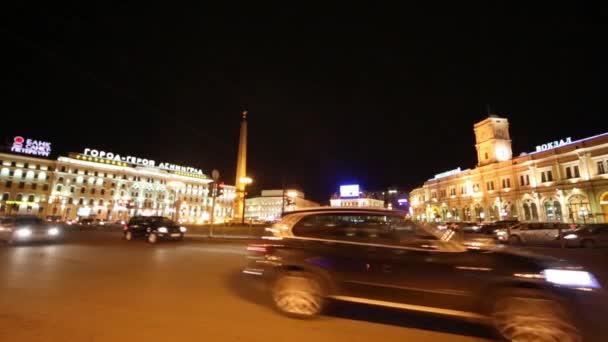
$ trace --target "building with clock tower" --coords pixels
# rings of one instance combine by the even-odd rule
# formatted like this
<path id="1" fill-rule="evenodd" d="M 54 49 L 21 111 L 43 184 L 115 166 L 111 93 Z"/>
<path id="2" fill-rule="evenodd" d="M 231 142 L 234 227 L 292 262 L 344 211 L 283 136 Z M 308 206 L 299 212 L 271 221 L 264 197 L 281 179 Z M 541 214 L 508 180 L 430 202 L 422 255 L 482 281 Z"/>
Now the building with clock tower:
<path id="1" fill-rule="evenodd" d="M 474 130 L 476 141 L 476 147 L 478 159 L 478 166 L 482 166 L 501 161 L 511 160 L 512 156 L 512 151 L 508 119 L 492 115 L 486 119 L 474 125 Z"/>

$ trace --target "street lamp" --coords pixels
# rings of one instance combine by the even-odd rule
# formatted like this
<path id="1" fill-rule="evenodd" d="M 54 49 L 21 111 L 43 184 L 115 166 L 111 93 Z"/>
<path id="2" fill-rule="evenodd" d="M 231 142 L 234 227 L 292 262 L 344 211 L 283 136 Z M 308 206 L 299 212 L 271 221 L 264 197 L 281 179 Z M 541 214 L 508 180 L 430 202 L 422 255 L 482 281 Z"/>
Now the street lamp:
<path id="1" fill-rule="evenodd" d="M 241 224 L 244 225 L 245 223 L 245 217 L 246 197 L 246 192 L 245 190 L 247 185 L 251 184 L 254 181 L 249 177 L 242 177 L 238 179 L 243 186 L 243 190 L 241 190 L 243 194 L 242 197 L 243 204 L 242 215 L 242 219 Z"/>

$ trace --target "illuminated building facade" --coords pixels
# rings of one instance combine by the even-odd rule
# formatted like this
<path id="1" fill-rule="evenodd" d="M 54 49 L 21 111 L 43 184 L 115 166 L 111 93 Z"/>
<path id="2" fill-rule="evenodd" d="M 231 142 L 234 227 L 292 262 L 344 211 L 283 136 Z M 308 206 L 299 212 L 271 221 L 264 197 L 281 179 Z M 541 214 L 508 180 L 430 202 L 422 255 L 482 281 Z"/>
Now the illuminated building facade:
<path id="1" fill-rule="evenodd" d="M 281 217 L 282 213 L 290 211 L 315 207 L 320 207 L 319 203 L 305 199 L 304 193 L 293 189 L 287 190 L 277 189 L 279 190 L 263 190 L 260 196 L 246 199 L 245 217 L 249 220 L 255 220 L 269 222 L 277 220 Z"/>
<path id="2" fill-rule="evenodd" d="M 79 217 L 93 217 L 105 220 L 125 220 L 134 215 L 160 215 L 178 220 L 185 223 L 204 223 L 208 222 L 212 206 L 212 199 L 209 190 L 210 179 L 198 169 L 165 163 L 156 163 L 152 160 L 138 158 L 89 149 L 85 149 L 84 153 L 73 153 L 68 156 L 62 156 L 55 160 L 39 158 L 42 152 L 37 150 L 36 157 L 10 153 L 0 153 L 0 215 L 17 214 L 33 214 L 41 217 L 48 216 L 58 216 L 65 220 L 73 220 Z M 216 199 L 216 218 L 225 218 L 233 215 L 232 210 L 235 194 L 234 187 L 225 186 L 222 192 Z"/>
<path id="3" fill-rule="evenodd" d="M 579 140 L 568 138 L 553 141 L 536 147 L 535 151 L 513 157 L 507 119 L 493 116 L 474 125 L 478 163 L 475 168 L 463 170 L 459 168 L 438 174 L 410 193 L 410 202 L 414 219 L 426 221 L 491 221 L 503 219 L 517 219 L 521 221 L 552 221 L 581 223 L 590 222 L 608 222 L 608 133 Z"/>

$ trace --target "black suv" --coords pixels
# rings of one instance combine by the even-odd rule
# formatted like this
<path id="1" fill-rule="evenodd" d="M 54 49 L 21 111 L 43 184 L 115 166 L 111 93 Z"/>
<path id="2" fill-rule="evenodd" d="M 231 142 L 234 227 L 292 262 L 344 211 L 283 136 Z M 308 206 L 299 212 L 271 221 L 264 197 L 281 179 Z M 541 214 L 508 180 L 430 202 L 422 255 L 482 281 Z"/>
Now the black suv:
<path id="1" fill-rule="evenodd" d="M 159 239 L 176 240 L 182 240 L 186 231 L 185 227 L 178 226 L 175 222 L 167 218 L 160 216 L 133 216 L 124 228 L 124 236 L 125 240 L 129 241 L 140 238 L 145 239 L 150 243 L 156 243 Z"/>
<path id="2" fill-rule="evenodd" d="M 361 303 L 449 316 L 488 323 L 493 326 L 503 339 L 522 341 L 581 341 L 584 332 L 591 331 L 586 324 L 599 321 L 605 316 L 597 311 L 604 308 L 597 299 L 604 296 L 599 284 L 591 273 L 557 259 L 532 255 L 508 246 L 497 246 L 490 250 L 472 249 L 453 239 L 457 236 L 451 231 L 434 231 L 406 219 L 405 214 L 391 210 L 327 208 L 313 210 L 297 211 L 286 214 L 280 222 L 267 229 L 273 234 L 259 243 L 248 245 L 249 262 L 242 273 L 260 276 L 266 280 L 274 303 L 279 312 L 299 318 L 313 317 L 320 313 L 329 300 Z"/>

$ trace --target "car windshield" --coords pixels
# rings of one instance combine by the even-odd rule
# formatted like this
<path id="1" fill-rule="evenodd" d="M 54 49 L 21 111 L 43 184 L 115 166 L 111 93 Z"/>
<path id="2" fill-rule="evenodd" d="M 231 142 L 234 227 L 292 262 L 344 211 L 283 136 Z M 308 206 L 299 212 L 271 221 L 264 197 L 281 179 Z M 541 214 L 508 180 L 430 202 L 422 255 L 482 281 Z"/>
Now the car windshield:
<path id="1" fill-rule="evenodd" d="M 171 220 L 167 218 L 161 217 L 153 217 L 150 219 L 150 223 L 153 224 L 161 226 L 173 226 L 175 225 L 174 221 Z"/>
<path id="2" fill-rule="evenodd" d="M 442 249 L 454 251 L 467 249 L 456 240 L 453 231 L 440 231 L 429 225 L 421 225 L 398 215 L 370 212 L 329 212 L 307 215 L 290 215 L 268 229 L 272 233 L 274 238 L 289 237 L 293 236 L 318 239 L 337 240 L 359 243 L 386 244 L 413 247 L 427 245 L 431 242 L 436 245 L 440 245 Z M 290 233 L 289 225 L 294 225 Z"/>
<path id="3" fill-rule="evenodd" d="M 35 217 L 20 217 L 15 219 L 15 223 L 18 225 L 38 225 L 44 223 L 44 221 L 39 218 Z"/>

